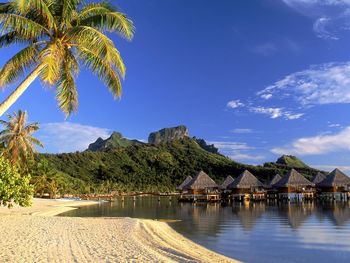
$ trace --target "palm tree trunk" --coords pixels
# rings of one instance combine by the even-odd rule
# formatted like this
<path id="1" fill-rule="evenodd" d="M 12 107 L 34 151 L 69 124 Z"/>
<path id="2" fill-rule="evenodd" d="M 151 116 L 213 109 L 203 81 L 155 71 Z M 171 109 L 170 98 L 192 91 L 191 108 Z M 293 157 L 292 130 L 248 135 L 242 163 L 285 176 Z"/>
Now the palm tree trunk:
<path id="1" fill-rule="evenodd" d="M 38 76 L 45 65 L 44 64 L 40 64 L 30 73 L 24 81 L 22 81 L 20 85 L 7 97 L 5 101 L 0 104 L 0 117 L 11 107 L 24 92 L 30 85 Z"/>

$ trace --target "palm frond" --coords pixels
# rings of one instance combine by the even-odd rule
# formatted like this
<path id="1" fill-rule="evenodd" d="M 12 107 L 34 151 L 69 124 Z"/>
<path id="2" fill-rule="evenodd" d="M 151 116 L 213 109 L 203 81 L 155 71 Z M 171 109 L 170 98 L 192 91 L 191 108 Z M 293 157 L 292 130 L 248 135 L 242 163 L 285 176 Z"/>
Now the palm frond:
<path id="1" fill-rule="evenodd" d="M 39 46 L 37 42 L 23 49 L 10 59 L 3 67 L 0 71 L 0 88 L 7 84 L 9 84 L 18 79 L 24 73 L 27 68 L 29 68 L 37 63 L 37 57 L 39 53 Z"/>
<path id="2" fill-rule="evenodd" d="M 87 67 L 97 75 L 105 84 L 109 89 L 114 96 L 116 97 L 120 97 L 121 95 L 121 84 L 120 79 L 117 72 L 107 63 L 102 59 L 90 51 L 86 49 L 78 47 L 78 54 L 79 58 L 83 61 L 84 65 Z"/>
<path id="3" fill-rule="evenodd" d="M 57 84 L 56 98 L 59 104 L 59 106 L 66 115 L 67 116 L 76 111 L 78 104 L 78 95 L 77 91 L 74 77 L 78 72 L 78 63 L 73 55 L 67 50 L 66 58 L 62 65 L 61 74 L 60 78 Z"/>
<path id="4" fill-rule="evenodd" d="M 31 11 L 34 10 L 39 16 L 43 17 L 49 29 L 55 26 L 55 21 L 47 3 L 51 1 L 35 0 L 22 0 L 18 1 L 18 0 L 15 2 L 23 2 L 25 3 L 21 3 L 21 8 L 22 14 L 26 14 Z"/>
<path id="5" fill-rule="evenodd" d="M 4 145 L 4 153 L 11 161 L 14 164 L 19 163 L 17 162 L 25 163 L 28 158 L 33 158 L 33 153 L 36 152 L 35 145 L 42 147 L 42 143 L 37 139 L 32 136 L 32 133 L 38 130 L 38 124 L 34 123 L 26 125 L 28 117 L 27 112 L 20 110 L 11 115 L 8 115 L 9 121 L 1 121 L 7 128 L 0 133 L 0 143 Z"/>
<path id="6" fill-rule="evenodd" d="M 15 4 L 12 2 L 9 2 L 5 3 L 0 3 L 0 13 L 10 13 L 14 11 L 15 9 Z"/>
<path id="7" fill-rule="evenodd" d="M 77 7 L 80 4 L 81 0 L 62 0 L 61 3 L 62 6 L 61 9 L 60 19 L 61 29 L 70 25 L 72 20 L 74 19 Z"/>
<path id="8" fill-rule="evenodd" d="M 115 32 L 115 31 L 128 40 L 130 40 L 134 37 L 135 28 L 132 21 L 124 14 L 120 12 L 110 12 L 102 14 L 97 14 L 79 21 L 79 25 L 89 26 L 97 29 L 103 31 Z"/>
<path id="9" fill-rule="evenodd" d="M 97 56 L 104 60 L 108 63 L 117 68 L 123 79 L 125 76 L 125 70 L 126 72 L 125 66 L 123 60 L 120 55 L 119 51 L 115 47 L 113 41 L 105 35 L 96 29 L 86 26 L 79 26 L 72 29 L 67 32 L 67 37 L 69 37 L 69 40 L 75 44 L 89 50 Z"/>
<path id="10" fill-rule="evenodd" d="M 17 32 L 24 37 L 29 38 L 39 38 L 45 34 L 51 35 L 49 34 L 51 34 L 49 30 L 44 26 L 40 24 L 35 21 L 18 14 L 8 14 L 0 13 L 0 22 L 2 29 L 2 33 L 6 33 L 8 32 L 15 31 Z"/>
<path id="11" fill-rule="evenodd" d="M 27 138 L 31 141 L 30 142 L 36 145 L 42 147 L 40 148 L 44 148 L 44 146 L 40 141 L 39 139 L 38 141 L 38 139 L 31 136 Z"/>
<path id="12" fill-rule="evenodd" d="M 18 32 L 14 31 L 7 33 L 0 36 L 0 48 L 12 45 L 13 44 L 22 43 L 35 42 L 35 39 L 23 37 Z"/>
<path id="13" fill-rule="evenodd" d="M 42 51 L 40 55 L 41 64 L 42 62 L 45 66 L 41 72 L 40 76 L 42 80 L 50 85 L 54 85 L 58 80 L 60 76 L 60 74 L 61 64 L 64 57 L 64 48 L 59 41 L 55 41 L 57 42 L 52 43 L 42 50 Z"/>

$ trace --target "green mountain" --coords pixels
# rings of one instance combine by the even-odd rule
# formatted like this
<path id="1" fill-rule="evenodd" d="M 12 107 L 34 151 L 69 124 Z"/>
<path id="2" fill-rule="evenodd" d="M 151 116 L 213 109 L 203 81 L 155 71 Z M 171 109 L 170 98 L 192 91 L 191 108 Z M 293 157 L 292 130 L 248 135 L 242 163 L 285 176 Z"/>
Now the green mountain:
<path id="1" fill-rule="evenodd" d="M 296 157 L 291 155 L 282 155 L 276 162 L 276 164 L 279 164 L 291 167 L 298 168 L 311 168 L 307 165 L 302 161 Z"/>
<path id="2" fill-rule="evenodd" d="M 110 137 L 105 140 L 101 139 L 103 138 L 99 138 L 93 143 L 92 143 L 88 146 L 88 150 L 91 151 L 102 151 L 111 149 L 119 147 L 126 147 L 137 144 L 142 144 L 142 142 L 135 140 L 130 140 L 123 137 L 121 133 L 117 132 L 113 132 Z"/>
<path id="3" fill-rule="evenodd" d="M 142 191 L 171 191 L 185 179 L 188 175 L 192 176 L 199 170 L 203 170 L 219 183 L 228 175 L 236 177 L 242 172 L 247 169 L 259 178 L 262 182 L 267 183 L 277 172 L 281 175 L 285 174 L 291 167 L 277 163 L 267 163 L 262 166 L 255 166 L 242 164 L 234 161 L 220 154 L 211 152 L 204 149 L 197 143 L 196 139 L 185 137 L 181 139 L 158 144 L 128 143 L 120 143 L 125 141 L 119 136 L 110 136 L 118 138 L 118 140 L 110 140 L 118 143 L 112 147 L 111 143 L 107 145 L 101 142 L 100 150 L 95 150 L 99 147 L 93 147 L 94 151 L 87 151 L 75 153 L 53 154 L 42 154 L 37 158 L 48 161 L 56 170 L 68 177 L 77 180 L 85 186 L 92 186 L 89 191 L 94 191 L 93 187 L 97 185 L 105 185 L 108 181 L 108 186 L 107 190 L 131 191 L 135 190 Z M 297 170 L 307 177 L 310 178 L 319 171 L 308 167 L 304 167 Z"/>

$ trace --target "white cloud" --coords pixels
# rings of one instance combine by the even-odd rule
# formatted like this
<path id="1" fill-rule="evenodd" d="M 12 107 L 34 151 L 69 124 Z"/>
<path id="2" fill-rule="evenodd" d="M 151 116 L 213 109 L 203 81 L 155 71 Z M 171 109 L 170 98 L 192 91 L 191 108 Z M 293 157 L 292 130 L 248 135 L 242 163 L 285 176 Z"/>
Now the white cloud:
<path id="1" fill-rule="evenodd" d="M 337 40 L 340 38 L 338 37 L 332 33 L 331 32 L 328 28 L 331 25 L 332 21 L 330 18 L 326 17 L 321 17 L 316 20 L 313 25 L 313 29 L 318 37 L 321 38 L 326 39 Z"/>
<path id="2" fill-rule="evenodd" d="M 243 107 L 246 105 L 243 103 L 239 101 L 241 100 L 232 100 L 227 103 L 227 107 L 230 108 L 234 109 L 236 108 Z"/>
<path id="3" fill-rule="evenodd" d="M 207 143 L 213 144 L 218 148 L 221 153 L 225 155 L 234 160 L 241 161 L 241 160 L 250 161 L 256 161 L 260 160 L 265 159 L 265 157 L 261 155 L 253 155 L 248 153 L 250 149 L 251 150 L 255 149 L 256 148 L 252 147 L 245 143 L 240 142 L 222 141 L 211 141 Z"/>
<path id="4" fill-rule="evenodd" d="M 70 152 L 86 150 L 89 144 L 95 141 L 98 137 L 105 138 L 109 137 L 110 133 L 108 129 L 68 122 L 59 122 L 57 123 L 49 123 L 40 125 L 41 127 L 40 132 L 38 132 L 38 136 L 43 143 L 46 149 L 50 149 L 51 152 Z"/>
<path id="5" fill-rule="evenodd" d="M 329 124 L 328 127 L 333 128 L 338 128 L 343 127 L 339 124 Z"/>
<path id="6" fill-rule="evenodd" d="M 252 133 L 252 129 L 242 128 L 236 128 L 238 129 L 234 129 L 229 132 L 233 133 L 242 134 L 248 133 Z"/>
<path id="7" fill-rule="evenodd" d="M 317 37 L 325 39 L 338 40 L 340 35 L 344 30 L 348 30 L 349 24 L 349 20 L 350 0 L 283 0 L 284 3 L 301 14 L 307 17 L 314 18 L 313 29 Z"/>
<path id="8" fill-rule="evenodd" d="M 289 120 L 293 120 L 301 118 L 301 117 L 305 115 L 302 113 L 295 113 L 285 112 L 284 114 L 285 118 Z"/>
<path id="9" fill-rule="evenodd" d="M 254 149 L 254 148 L 249 146 L 245 143 L 240 142 L 222 141 L 209 141 L 209 144 L 214 144 L 215 146 L 221 150 L 225 151 L 230 150 L 245 150 Z"/>
<path id="10" fill-rule="evenodd" d="M 332 152 L 340 151 L 345 150 L 350 150 L 350 126 L 345 128 L 341 132 L 329 135 L 320 135 L 312 137 L 308 137 L 300 138 L 292 142 L 291 144 L 284 147 L 274 148 L 270 151 L 276 154 L 285 154 L 308 155 L 315 155 L 326 154 Z"/>
<path id="11" fill-rule="evenodd" d="M 261 97 L 262 98 L 266 100 L 268 100 L 272 98 L 274 96 L 271 94 L 265 93 L 267 94 L 262 94 Z"/>
<path id="12" fill-rule="evenodd" d="M 295 113 L 290 111 L 286 111 L 282 108 L 274 107 L 251 106 L 245 106 L 245 104 L 240 102 L 239 100 L 235 101 L 232 101 L 227 104 L 227 106 L 234 109 L 240 107 L 244 107 L 250 112 L 258 114 L 263 114 L 268 116 L 272 119 L 276 119 L 282 117 L 286 120 L 295 120 L 300 118 L 305 114 L 303 113 Z M 245 133 L 248 131 L 244 130 L 243 132 L 238 129 L 231 132 L 236 133 Z"/>
<path id="13" fill-rule="evenodd" d="M 251 107 L 250 110 L 251 112 L 263 114 L 268 115 L 273 119 L 278 118 L 283 116 L 283 113 L 282 108 L 268 108 L 262 107 L 258 106 L 260 107 Z"/>
<path id="14" fill-rule="evenodd" d="M 230 158 L 233 160 L 237 160 L 240 161 L 244 160 L 245 161 L 249 160 L 254 161 L 259 161 L 265 159 L 265 156 L 261 155 L 253 155 L 242 153 L 236 152 L 238 153 L 234 153 L 228 156 Z"/>
<path id="15" fill-rule="evenodd" d="M 294 73 L 289 75 L 269 86 L 263 90 L 257 93 L 260 97 L 273 95 L 275 97 L 281 99 L 291 98 L 303 107 L 307 107 L 317 105 L 329 104 L 350 103 L 350 62 L 346 62 L 342 63 L 330 63 L 313 66 L 306 70 Z"/>

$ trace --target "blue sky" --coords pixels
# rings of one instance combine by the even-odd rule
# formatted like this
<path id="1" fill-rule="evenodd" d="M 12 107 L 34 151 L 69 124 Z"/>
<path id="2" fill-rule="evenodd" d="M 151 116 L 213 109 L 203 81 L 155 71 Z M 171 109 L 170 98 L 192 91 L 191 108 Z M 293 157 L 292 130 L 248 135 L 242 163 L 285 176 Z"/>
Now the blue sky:
<path id="1" fill-rule="evenodd" d="M 36 81 L 9 111 L 20 109 L 29 111 L 30 121 L 39 121 L 42 130 L 36 135 L 44 142 L 46 152 L 60 152 L 82 150 L 99 136 L 106 137 L 114 130 L 121 132 L 126 137 L 146 140 L 148 135 L 152 131 L 181 124 L 188 126 L 191 135 L 203 138 L 217 145 L 223 153 L 240 162 L 256 164 L 274 160 L 283 153 L 296 155 L 309 164 L 328 170 L 336 166 L 350 171 L 350 48 L 350 0 L 205 0 L 121 0 L 113 2 L 133 19 L 136 26 L 136 36 L 130 44 L 116 35 L 111 36 L 126 62 L 127 74 L 123 86 L 123 97 L 117 101 L 96 77 L 83 69 L 78 77 L 79 105 L 78 112 L 65 120 L 64 114 L 59 111 L 53 90 Z M 16 52 L 16 48 L 1 49 L 0 61 L 1 65 Z M 2 101 L 14 87 L 10 87 L 0 94 Z"/>

